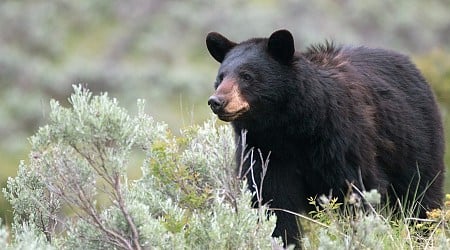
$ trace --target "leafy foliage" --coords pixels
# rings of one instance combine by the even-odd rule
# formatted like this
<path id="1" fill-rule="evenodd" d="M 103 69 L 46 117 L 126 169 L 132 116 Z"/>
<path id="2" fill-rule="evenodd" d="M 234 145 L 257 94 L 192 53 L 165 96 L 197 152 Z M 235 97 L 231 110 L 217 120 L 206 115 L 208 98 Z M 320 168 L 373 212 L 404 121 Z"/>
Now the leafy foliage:
<path id="1" fill-rule="evenodd" d="M 30 139 L 31 147 L 30 164 L 21 163 L 17 177 L 8 179 L 8 186 L 3 192 L 14 208 L 14 221 L 13 226 L 14 238 L 11 247 L 19 247 L 26 242 L 35 248 L 102 249 L 108 248 L 129 249 L 154 248 L 170 249 L 185 248 L 271 248 L 270 235 L 275 221 L 263 219 L 265 209 L 254 210 L 250 208 L 251 195 L 244 188 L 245 184 L 237 181 L 233 174 L 233 137 L 230 127 L 217 127 L 212 119 L 200 127 L 195 127 L 185 130 L 179 138 L 172 136 L 165 124 L 158 123 L 144 113 L 144 101 L 138 101 L 138 113 L 136 117 L 132 117 L 112 99 L 105 94 L 94 96 L 79 85 L 70 99 L 71 108 L 64 108 L 57 101 L 52 101 L 49 124 L 40 128 L 37 134 Z M 146 155 L 142 168 L 142 177 L 136 180 L 129 180 L 126 174 L 132 151 L 142 149 Z"/>
<path id="2" fill-rule="evenodd" d="M 380 194 L 375 190 L 350 194 L 345 203 L 338 203 L 335 198 L 323 196 L 316 198 L 310 198 L 310 204 L 316 208 L 310 214 L 313 219 L 303 219 L 303 224 L 309 236 L 303 239 L 303 244 L 306 249 L 447 249 L 449 245 L 450 224 L 449 215 L 450 196 L 447 195 L 444 209 L 437 209 L 428 213 L 428 219 L 420 219 L 409 217 L 410 211 L 405 211 L 399 216 L 394 216 L 390 208 L 380 207 Z"/>

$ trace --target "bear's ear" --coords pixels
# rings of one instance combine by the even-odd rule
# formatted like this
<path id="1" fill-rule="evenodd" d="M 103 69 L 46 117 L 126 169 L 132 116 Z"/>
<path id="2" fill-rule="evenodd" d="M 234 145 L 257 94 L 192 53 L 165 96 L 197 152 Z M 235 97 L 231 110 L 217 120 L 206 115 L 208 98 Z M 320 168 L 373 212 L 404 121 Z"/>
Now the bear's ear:
<path id="1" fill-rule="evenodd" d="M 268 41 L 268 52 L 278 61 L 282 63 L 289 63 L 292 59 L 295 52 L 294 40 L 292 34 L 287 30 L 279 30 L 272 33 Z"/>
<path id="2" fill-rule="evenodd" d="M 224 60 L 225 56 L 236 44 L 237 43 L 232 42 L 220 34 L 216 32 L 211 32 L 207 35 L 206 39 L 206 43 L 208 50 L 213 58 L 219 62 L 220 63 Z"/>

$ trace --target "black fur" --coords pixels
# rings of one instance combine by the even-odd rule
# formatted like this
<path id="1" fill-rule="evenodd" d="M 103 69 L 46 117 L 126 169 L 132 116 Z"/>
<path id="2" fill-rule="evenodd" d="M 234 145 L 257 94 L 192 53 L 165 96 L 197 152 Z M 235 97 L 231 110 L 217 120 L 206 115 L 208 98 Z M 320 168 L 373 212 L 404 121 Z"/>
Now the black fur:
<path id="1" fill-rule="evenodd" d="M 263 184 L 263 202 L 269 202 L 271 208 L 280 208 L 297 212 L 308 212 L 307 198 L 330 193 L 342 199 L 348 188 L 348 182 L 366 190 L 377 189 L 383 196 L 385 202 L 388 196 L 394 205 L 397 198 L 405 199 L 412 203 L 414 198 L 407 190 L 418 188 L 419 193 L 424 193 L 420 203 L 419 216 L 423 218 L 427 210 L 439 207 L 443 197 L 442 187 L 444 172 L 443 154 L 444 150 L 443 132 L 440 114 L 432 91 L 420 73 L 406 56 L 387 50 L 362 47 L 337 47 L 331 43 L 311 47 L 304 52 L 296 52 L 289 58 L 287 50 L 294 43 L 287 39 L 279 39 L 275 47 L 269 45 L 271 39 L 261 38 L 253 39 L 237 44 L 225 40 L 220 41 L 215 34 L 213 39 L 209 39 L 208 48 L 222 59 L 217 86 L 223 78 L 229 77 L 235 80 L 243 97 L 249 104 L 249 110 L 231 122 L 238 140 L 242 130 L 247 130 L 247 148 L 258 148 L 266 156 L 271 152 L 269 168 Z M 294 215 L 276 210 L 277 222 L 273 235 L 283 237 L 286 243 L 296 243 L 300 234 Z M 259 187 L 260 181 L 261 161 L 257 160 L 253 174 Z M 239 167 L 241 145 L 237 143 L 237 163 Z M 246 72 L 252 77 L 240 78 L 242 72 Z M 281 50 L 279 55 L 273 48 Z M 248 161 L 244 165 L 248 168 Z"/>

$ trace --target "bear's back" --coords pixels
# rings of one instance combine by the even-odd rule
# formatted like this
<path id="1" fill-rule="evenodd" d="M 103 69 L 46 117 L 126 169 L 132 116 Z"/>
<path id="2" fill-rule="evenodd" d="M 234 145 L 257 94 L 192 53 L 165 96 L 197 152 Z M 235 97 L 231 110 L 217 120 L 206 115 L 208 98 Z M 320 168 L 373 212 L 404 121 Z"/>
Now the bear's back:
<path id="1" fill-rule="evenodd" d="M 317 45 L 308 49 L 303 55 L 310 62 L 333 79 L 331 84 L 345 88 L 355 88 L 351 85 L 363 85 L 370 97 L 374 112 L 374 118 L 377 134 L 375 142 L 377 150 L 376 163 L 386 174 L 388 181 L 398 193 L 408 193 L 409 185 L 415 186 L 420 180 L 420 190 L 429 189 L 426 197 L 422 197 L 424 204 L 434 204 L 430 207 L 436 207 L 442 195 L 441 189 L 443 178 L 444 165 L 443 161 L 444 147 L 444 137 L 440 114 L 436 100 L 429 85 L 416 67 L 407 56 L 388 50 L 364 47 L 337 47 L 330 43 L 326 43 L 322 45 Z M 358 105 L 355 103 L 351 104 L 354 100 L 350 97 L 348 101 L 351 106 Z M 402 180 L 407 180 L 406 185 Z"/>

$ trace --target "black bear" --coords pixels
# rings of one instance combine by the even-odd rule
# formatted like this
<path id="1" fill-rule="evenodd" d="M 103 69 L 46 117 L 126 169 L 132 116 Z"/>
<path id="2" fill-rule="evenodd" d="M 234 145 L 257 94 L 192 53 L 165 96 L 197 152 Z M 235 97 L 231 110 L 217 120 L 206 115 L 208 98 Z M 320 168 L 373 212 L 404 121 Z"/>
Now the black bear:
<path id="1" fill-rule="evenodd" d="M 269 38 L 255 38 L 239 43 L 232 42 L 217 32 L 209 33 L 206 39 L 207 48 L 214 59 L 221 63 L 215 83 L 215 93 L 207 100 L 213 112 L 223 121 L 231 122 L 238 141 L 242 130 L 247 130 L 246 138 L 247 148 L 259 149 L 265 157 L 270 154 L 270 161 L 262 186 L 262 198 L 270 207 L 297 212 L 308 211 L 307 198 L 332 192 L 333 196 L 343 199 L 351 182 L 359 188 L 376 189 L 382 194 L 383 201 L 396 204 L 398 199 L 412 203 L 416 202 L 418 216 L 425 217 L 427 210 L 439 207 L 442 201 L 444 168 L 443 158 L 444 148 L 442 121 L 435 98 L 426 80 L 406 56 L 391 51 L 361 47 L 336 46 L 329 43 L 310 47 L 303 52 L 295 51 L 293 36 L 286 30 L 275 31 Z M 282 237 L 286 244 L 298 244 L 300 232 L 295 215 L 275 209 L 277 221 L 273 236 Z M 262 160 L 256 160 L 252 173 L 257 185 L 261 185 Z M 237 142 L 237 164 L 239 167 L 242 146 Z M 244 171 L 250 164 L 247 160 L 244 164 Z"/>

